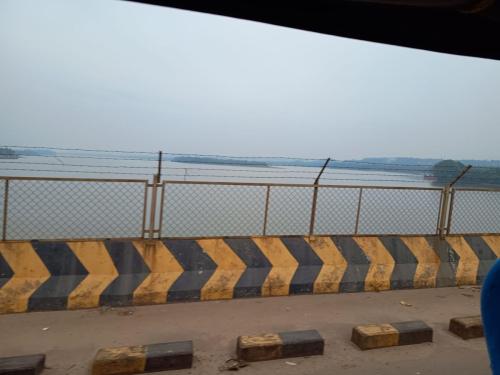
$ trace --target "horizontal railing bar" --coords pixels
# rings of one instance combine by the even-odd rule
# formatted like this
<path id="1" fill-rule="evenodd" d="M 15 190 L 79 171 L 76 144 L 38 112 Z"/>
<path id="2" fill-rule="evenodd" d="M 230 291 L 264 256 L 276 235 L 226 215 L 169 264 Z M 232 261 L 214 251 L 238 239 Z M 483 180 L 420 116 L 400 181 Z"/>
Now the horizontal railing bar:
<path id="1" fill-rule="evenodd" d="M 477 191 L 494 192 L 500 192 L 500 188 L 454 188 L 455 191 Z"/>
<path id="2" fill-rule="evenodd" d="M 269 186 L 278 187 L 297 187 L 312 188 L 316 187 L 323 188 L 343 188 L 348 189 L 359 188 L 389 190 L 417 190 L 440 191 L 443 189 L 441 188 L 413 187 L 403 186 L 387 186 L 365 185 L 337 185 L 321 184 L 317 185 L 311 184 L 296 184 L 274 183 L 258 183 L 215 181 L 190 181 L 168 180 L 164 180 L 163 184 L 197 185 L 217 185 L 240 186 L 258 186 L 265 187 Z"/>
<path id="3" fill-rule="evenodd" d="M 434 233 L 425 233 L 419 234 L 413 233 L 397 234 L 393 233 L 389 234 L 350 234 L 346 233 L 340 234 L 319 234 L 309 235 L 307 232 L 302 234 L 270 234 L 264 235 L 260 234 L 252 235 L 228 235 L 224 236 L 222 235 L 206 236 L 208 235 L 200 236 L 164 236 L 160 239 L 172 239 L 181 240 L 194 239 L 198 240 L 203 239 L 229 239 L 248 238 L 250 237 L 255 238 L 278 237 L 347 237 L 382 237 L 386 236 L 395 237 L 412 237 L 419 236 L 434 237 L 438 236 Z M 450 234 L 450 236 L 460 236 L 460 234 Z M 487 233 L 482 235 L 488 235 Z M 498 233 L 495 235 L 499 235 Z"/>
<path id="4" fill-rule="evenodd" d="M 232 239 L 245 238 L 286 237 L 356 237 L 382 237 L 386 236 L 395 237 L 407 237 L 422 236 L 437 237 L 436 233 L 423 233 L 421 234 L 409 233 L 403 234 L 315 234 L 311 236 L 307 234 L 296 234 L 292 235 L 288 234 L 272 234 L 264 236 L 260 234 L 256 235 L 224 236 L 166 236 L 153 240 L 174 239 Z M 46 239 L 35 239 L 35 240 L 47 242 L 73 242 L 96 241 L 107 241 L 105 240 L 115 241 L 126 240 L 124 241 L 149 240 L 141 237 L 127 237 L 105 238 L 92 238 L 68 238 Z M 465 235 L 470 236 L 499 236 L 499 233 L 451 233 L 447 236 L 459 237 Z M 0 241 L 1 242 L 17 243 L 20 242 L 33 241 L 33 239 L 17 239 L 11 240 Z"/>
<path id="5" fill-rule="evenodd" d="M 498 232 L 453 232 L 455 233 L 450 233 L 446 236 L 470 236 L 474 237 L 479 236 L 500 236 L 500 233 Z"/>
<path id="6" fill-rule="evenodd" d="M 49 181 L 68 181 L 91 182 L 118 182 L 125 183 L 123 182 L 134 183 L 148 183 L 149 181 L 145 179 L 111 179 L 89 178 L 75 178 L 53 177 L 24 177 L 4 176 L 0 176 L 0 180 L 26 180 Z"/>
<path id="7" fill-rule="evenodd" d="M 73 242 L 96 241 L 117 240 L 132 241 L 145 239 L 139 235 L 138 237 L 106 237 L 108 238 L 103 237 L 99 238 L 94 237 L 72 238 L 54 238 L 56 239 L 48 238 L 38 238 L 32 239 L 34 238 L 26 239 L 8 239 L 4 241 L 0 241 L 1 242 L 8 242 L 12 243 L 21 242 L 31 241 L 50 242 L 54 241 L 55 242 Z"/>

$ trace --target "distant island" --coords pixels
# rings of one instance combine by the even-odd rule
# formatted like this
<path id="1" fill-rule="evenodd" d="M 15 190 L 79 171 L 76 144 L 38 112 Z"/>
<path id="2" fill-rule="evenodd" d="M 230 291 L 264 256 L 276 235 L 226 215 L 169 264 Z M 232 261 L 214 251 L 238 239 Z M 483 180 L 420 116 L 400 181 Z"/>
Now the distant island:
<path id="1" fill-rule="evenodd" d="M 267 162 L 250 160 L 246 159 L 239 159 L 218 157 L 198 156 L 177 156 L 169 159 L 173 162 L 184 163 L 206 164 L 223 165 L 250 166 L 253 167 L 268 167 L 269 165 Z"/>
<path id="2" fill-rule="evenodd" d="M 0 159 L 18 159 L 19 157 L 19 155 L 13 150 L 9 148 L 2 147 L 1 149 L 0 147 Z"/>
<path id="3" fill-rule="evenodd" d="M 6 147 L 0 147 L 0 159 L 17 159 L 24 156 L 57 156 L 57 153 L 55 151 L 47 149 L 26 149 L 18 148 L 14 149 Z"/>
<path id="4" fill-rule="evenodd" d="M 500 186 L 500 167 L 480 166 L 475 169 L 473 164 L 471 169 L 467 171 L 463 177 L 457 182 L 455 186 L 460 187 L 485 187 Z M 449 183 L 464 170 L 467 164 L 463 162 L 454 160 L 444 160 L 437 163 L 433 166 L 432 173 L 435 178 L 434 184 L 436 185 L 443 186 Z"/>
<path id="5" fill-rule="evenodd" d="M 451 182 L 468 165 L 474 166 L 459 181 L 455 186 L 483 187 L 500 186 L 500 160 L 448 160 L 424 158 L 394 157 L 376 157 L 341 161 L 331 160 L 326 168 L 333 169 L 344 169 L 416 175 L 421 176 L 423 180 L 431 181 L 434 186 L 443 186 Z M 252 167 L 310 167 L 321 168 L 327 160 L 315 159 L 275 158 L 241 158 L 218 156 L 206 156 L 191 155 L 170 157 L 166 160 L 182 163 L 224 165 L 232 165 Z"/>

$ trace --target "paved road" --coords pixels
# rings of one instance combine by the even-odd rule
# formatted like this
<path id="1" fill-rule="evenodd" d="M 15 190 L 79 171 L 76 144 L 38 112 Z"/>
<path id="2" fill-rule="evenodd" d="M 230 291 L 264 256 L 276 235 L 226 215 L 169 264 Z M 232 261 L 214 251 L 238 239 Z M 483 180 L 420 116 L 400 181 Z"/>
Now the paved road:
<path id="1" fill-rule="evenodd" d="M 144 344 L 189 339 L 194 341 L 196 359 L 192 370 L 172 371 L 168 374 L 217 374 L 219 366 L 234 354 L 235 340 L 238 335 L 316 328 L 326 340 L 325 356 L 254 363 L 240 371 L 241 375 L 272 374 L 331 375 L 335 374 L 356 375 L 376 374 L 401 375 L 490 374 L 484 338 L 464 341 L 446 331 L 450 317 L 479 313 L 479 290 L 467 287 L 329 295 L 312 295 L 164 305 L 125 308 L 17 314 L 0 316 L 0 356 L 16 355 L 45 352 L 48 358 L 46 374 L 88 374 L 92 359 L 99 347 Z M 422 319 L 434 328 L 434 343 L 361 352 L 350 342 L 351 329 L 355 324 L 393 322 Z M 401 300 L 413 306 L 403 306 Z"/>

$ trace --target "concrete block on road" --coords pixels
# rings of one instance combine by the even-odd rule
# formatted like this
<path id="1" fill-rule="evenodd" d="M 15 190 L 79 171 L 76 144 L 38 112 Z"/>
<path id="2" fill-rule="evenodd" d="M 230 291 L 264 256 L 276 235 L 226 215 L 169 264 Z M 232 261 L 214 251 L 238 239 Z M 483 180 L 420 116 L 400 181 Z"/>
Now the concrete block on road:
<path id="1" fill-rule="evenodd" d="M 404 322 L 381 324 L 374 324 L 362 325 L 354 327 L 352 333 L 351 341 L 356 344 L 359 348 L 363 350 L 387 347 L 396 346 L 416 344 L 427 342 L 432 342 L 433 336 L 433 329 L 421 321 L 409 321 Z"/>
<path id="2" fill-rule="evenodd" d="M 37 355 L 32 355 L 9 357 L 0 358 L 0 375 L 36 375 L 40 374 L 43 370 L 45 365 L 45 354 L 35 354 Z"/>
<path id="3" fill-rule="evenodd" d="M 191 368 L 193 357 L 193 346 L 192 341 L 177 342 L 154 344 L 141 346 L 121 347 L 100 349 L 95 357 L 92 370 L 92 375 L 117 375 L 134 374 Z"/>
<path id="4" fill-rule="evenodd" d="M 237 355 L 239 359 L 251 362 L 277 359 L 284 358 L 299 357 L 317 355 L 322 355 L 324 350 L 324 340 L 317 330 L 308 330 L 304 331 L 291 331 L 287 332 L 266 334 L 255 336 L 239 336 L 237 342 Z"/>
<path id="5" fill-rule="evenodd" d="M 481 316 L 469 316 L 467 317 L 459 317 L 451 319 L 449 326 L 449 330 L 460 337 L 465 340 L 475 338 L 484 337 L 483 326 Z"/>

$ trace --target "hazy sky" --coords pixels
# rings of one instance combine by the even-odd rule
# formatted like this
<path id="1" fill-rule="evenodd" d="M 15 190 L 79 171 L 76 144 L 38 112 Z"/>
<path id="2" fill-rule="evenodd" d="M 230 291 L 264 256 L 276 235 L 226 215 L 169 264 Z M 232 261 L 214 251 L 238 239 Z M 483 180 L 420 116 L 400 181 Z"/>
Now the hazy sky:
<path id="1" fill-rule="evenodd" d="M 441 54 L 352 40 L 224 17 L 112 0 L 1 0 L 0 8 L 0 144 L 95 148 L 239 155 L 281 155 L 307 157 L 357 158 L 371 156 L 403 156 L 500 159 L 500 62 Z"/>

